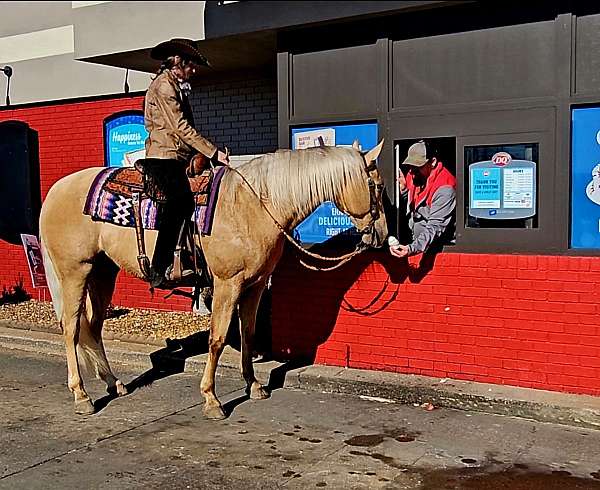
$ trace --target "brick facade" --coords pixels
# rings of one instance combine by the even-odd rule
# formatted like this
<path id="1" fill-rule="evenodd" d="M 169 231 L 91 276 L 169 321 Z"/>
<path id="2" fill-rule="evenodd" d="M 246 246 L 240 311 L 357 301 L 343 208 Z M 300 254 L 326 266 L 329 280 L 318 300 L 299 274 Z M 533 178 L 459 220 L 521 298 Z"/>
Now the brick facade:
<path id="1" fill-rule="evenodd" d="M 272 285 L 272 341 L 274 354 L 281 359 L 308 354 L 318 363 L 435 376 L 587 394 L 600 395 L 600 329 L 599 324 L 600 258 L 471 254 L 440 254 L 433 265 L 419 267 L 418 257 L 410 260 L 410 268 L 384 252 L 365 254 L 335 272 L 321 273 L 303 269 L 289 249 L 274 275 Z M 141 108 L 141 96 L 0 110 L 0 120 L 16 119 L 27 122 L 39 135 L 41 187 L 43 198 L 52 184 L 65 175 L 103 162 L 102 121 L 113 112 Z M 275 81 L 256 80 L 218 84 L 196 90 L 192 99 L 199 129 L 220 145 L 228 145 L 234 154 L 253 154 L 276 149 L 277 119 Z M 114 305 L 172 310 L 190 310 L 188 301 L 175 297 L 165 301 L 160 292 L 152 299 L 145 283 L 121 273 L 114 299 Z M 11 288 L 22 276 L 27 290 L 33 294 L 23 248 L 0 242 L 0 288 Z"/>
<path id="2" fill-rule="evenodd" d="M 41 189 L 43 199 L 52 185 L 63 176 L 88 167 L 103 165 L 104 155 L 102 125 L 104 118 L 116 112 L 131 109 L 142 109 L 143 96 L 107 99 L 0 110 L 0 121 L 11 120 L 24 121 L 38 133 L 39 143 Z M 276 150 L 277 130 L 276 85 L 274 80 L 263 79 L 234 82 L 226 82 L 198 88 L 192 93 L 191 100 L 198 130 L 221 146 L 227 145 L 234 154 L 255 154 Z M 190 310 L 189 300 L 174 296 L 164 301 L 164 292 L 158 291 L 152 298 L 145 283 L 122 273 L 118 279 L 116 292 L 113 301 L 114 305 L 169 310 Z M 32 288 L 27 264 L 22 247 L 0 241 L 0 288 L 11 289 L 22 277 L 26 289 L 36 298 L 36 293 Z"/>
<path id="3" fill-rule="evenodd" d="M 295 356 L 307 356 L 322 364 L 380 370 L 595 395 L 600 395 L 600 325 L 598 321 L 600 290 L 600 258 L 440 253 L 432 266 L 419 266 L 419 257 L 411 258 L 409 266 L 385 252 L 366 254 L 338 270 L 331 272 L 316 272 L 303 269 L 292 254 L 286 254 L 273 278 L 272 318 L 273 350 L 277 357 L 283 359 Z"/>
<path id="4" fill-rule="evenodd" d="M 219 146 L 227 146 L 233 155 L 260 154 L 275 151 L 277 147 L 277 87 L 274 79 L 250 80 L 223 82 L 201 87 L 193 92 L 190 97 L 194 112 L 196 126 L 201 133 L 213 141 L 217 142 Z"/>

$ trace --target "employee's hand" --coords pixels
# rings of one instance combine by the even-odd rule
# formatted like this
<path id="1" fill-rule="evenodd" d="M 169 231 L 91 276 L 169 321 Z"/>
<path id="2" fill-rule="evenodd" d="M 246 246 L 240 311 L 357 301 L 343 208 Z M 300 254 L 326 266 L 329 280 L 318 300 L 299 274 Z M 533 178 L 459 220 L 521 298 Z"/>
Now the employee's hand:
<path id="1" fill-rule="evenodd" d="M 389 249 L 391 254 L 396 257 L 400 258 L 407 257 L 409 253 L 409 247 L 405 245 L 399 245 L 394 247 L 390 246 Z"/>
<path id="2" fill-rule="evenodd" d="M 402 193 L 406 188 L 406 180 L 403 173 L 401 169 L 398 169 L 398 175 L 397 180 L 399 187 L 399 189 Z"/>

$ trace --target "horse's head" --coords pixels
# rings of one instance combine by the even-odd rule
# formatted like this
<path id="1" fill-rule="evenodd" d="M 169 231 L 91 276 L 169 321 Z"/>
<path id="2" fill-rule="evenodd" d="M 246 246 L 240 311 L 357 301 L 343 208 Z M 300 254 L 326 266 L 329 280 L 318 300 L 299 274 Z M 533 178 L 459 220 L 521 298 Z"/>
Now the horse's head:
<path id="1" fill-rule="evenodd" d="M 357 142 L 353 143 L 353 148 L 356 152 L 357 163 L 362 169 L 361 178 L 356 182 L 349 183 L 344 194 L 341 198 L 341 202 L 335 204 L 348 215 L 362 236 L 363 245 L 379 248 L 383 245 L 388 233 L 386 220 L 382 202 L 384 183 L 375 162 L 381 151 L 384 141 L 382 140 L 377 146 L 364 154 L 359 151 Z"/>

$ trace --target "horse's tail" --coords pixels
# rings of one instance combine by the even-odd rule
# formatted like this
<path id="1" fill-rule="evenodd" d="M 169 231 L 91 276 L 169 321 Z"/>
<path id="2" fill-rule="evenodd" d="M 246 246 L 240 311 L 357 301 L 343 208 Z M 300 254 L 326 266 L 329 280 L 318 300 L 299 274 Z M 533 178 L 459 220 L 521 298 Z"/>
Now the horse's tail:
<path id="1" fill-rule="evenodd" d="M 46 280 L 50 293 L 52 299 L 53 305 L 58 321 L 61 322 L 62 311 L 63 307 L 62 302 L 61 287 L 52 261 L 45 246 L 43 238 L 41 238 L 40 243 L 43 258 Z"/>

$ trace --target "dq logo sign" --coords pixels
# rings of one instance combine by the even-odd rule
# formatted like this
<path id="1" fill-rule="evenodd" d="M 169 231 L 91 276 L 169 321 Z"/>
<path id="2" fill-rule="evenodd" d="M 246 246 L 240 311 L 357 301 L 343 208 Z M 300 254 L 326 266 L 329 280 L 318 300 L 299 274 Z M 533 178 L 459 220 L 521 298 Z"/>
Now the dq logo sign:
<path id="1" fill-rule="evenodd" d="M 495 165 L 500 166 L 504 166 L 510 164 L 512 160 L 512 158 L 509 153 L 505 152 L 499 152 L 493 155 L 491 160 Z"/>

